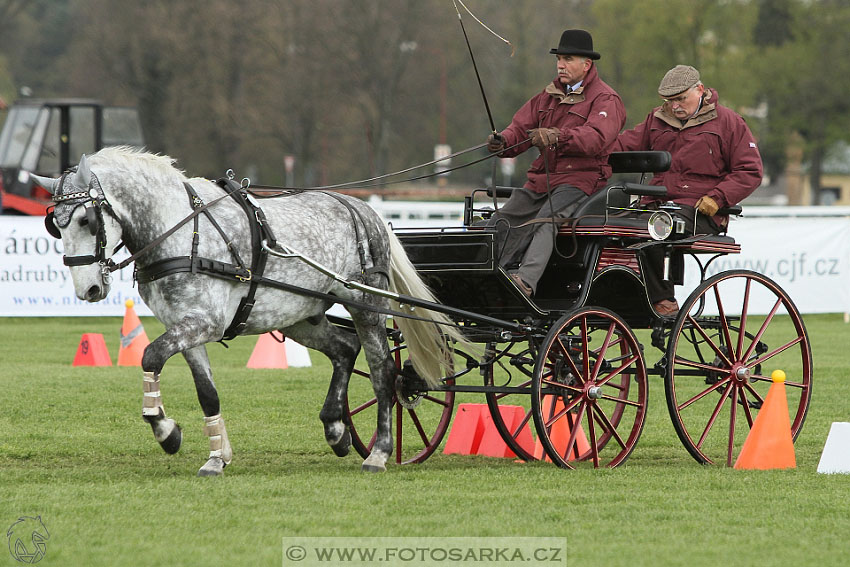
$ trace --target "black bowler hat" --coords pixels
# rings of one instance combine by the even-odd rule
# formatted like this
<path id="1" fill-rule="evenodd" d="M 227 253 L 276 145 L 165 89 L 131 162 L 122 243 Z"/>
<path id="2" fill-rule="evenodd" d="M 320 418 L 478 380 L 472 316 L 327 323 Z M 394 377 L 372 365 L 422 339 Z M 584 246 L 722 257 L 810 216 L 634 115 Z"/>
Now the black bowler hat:
<path id="1" fill-rule="evenodd" d="M 558 47 L 550 50 L 550 54 L 565 55 L 579 55 L 587 57 L 593 60 L 597 60 L 601 57 L 599 53 L 593 51 L 593 43 L 591 34 L 584 30 L 575 29 L 563 31 Z"/>

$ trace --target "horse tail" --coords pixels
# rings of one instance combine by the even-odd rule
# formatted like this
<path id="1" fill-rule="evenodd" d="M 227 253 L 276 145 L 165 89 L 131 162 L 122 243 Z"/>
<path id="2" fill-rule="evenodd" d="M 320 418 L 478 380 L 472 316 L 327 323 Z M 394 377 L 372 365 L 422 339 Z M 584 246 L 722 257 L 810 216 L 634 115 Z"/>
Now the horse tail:
<path id="1" fill-rule="evenodd" d="M 408 348 L 409 357 L 417 373 L 432 387 L 439 385 L 442 378 L 453 373 L 454 364 L 453 355 L 455 346 L 462 346 L 469 349 L 473 346 L 462 334 L 451 319 L 444 314 L 417 307 L 416 316 L 428 318 L 431 321 L 396 317 L 395 322 L 401 331 Z M 407 255 L 401 243 L 388 226 L 390 253 L 389 287 L 391 291 L 431 302 L 438 301 L 419 275 Z"/>

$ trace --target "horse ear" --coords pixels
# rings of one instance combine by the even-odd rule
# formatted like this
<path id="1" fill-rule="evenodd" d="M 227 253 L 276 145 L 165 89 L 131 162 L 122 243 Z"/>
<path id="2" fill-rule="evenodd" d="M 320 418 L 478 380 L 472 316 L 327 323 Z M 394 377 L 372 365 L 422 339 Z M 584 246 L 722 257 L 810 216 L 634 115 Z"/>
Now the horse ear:
<path id="1" fill-rule="evenodd" d="M 57 178 L 45 177 L 33 174 L 30 175 L 32 179 L 46 190 L 53 196 L 58 188 L 59 179 Z"/>
<path id="2" fill-rule="evenodd" d="M 91 180 L 91 172 L 88 165 L 86 155 L 83 154 L 79 163 L 77 171 L 74 178 L 74 182 L 75 186 L 82 190 L 88 190 Z"/>

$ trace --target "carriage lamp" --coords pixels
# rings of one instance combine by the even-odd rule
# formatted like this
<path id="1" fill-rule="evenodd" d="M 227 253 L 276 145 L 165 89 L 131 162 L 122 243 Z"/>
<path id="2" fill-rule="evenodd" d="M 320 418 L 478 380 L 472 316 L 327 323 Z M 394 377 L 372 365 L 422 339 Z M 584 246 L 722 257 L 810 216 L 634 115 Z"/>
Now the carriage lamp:
<path id="1" fill-rule="evenodd" d="M 652 213 L 648 220 L 648 231 L 651 237 L 655 240 L 664 240 L 669 237 L 673 230 L 673 219 L 669 212 L 659 210 Z"/>

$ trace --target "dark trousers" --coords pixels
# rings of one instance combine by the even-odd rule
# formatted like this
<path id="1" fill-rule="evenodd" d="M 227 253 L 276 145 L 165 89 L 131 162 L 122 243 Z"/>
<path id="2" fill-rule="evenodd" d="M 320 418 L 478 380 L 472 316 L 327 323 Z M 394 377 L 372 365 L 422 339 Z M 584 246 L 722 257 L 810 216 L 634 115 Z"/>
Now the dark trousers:
<path id="1" fill-rule="evenodd" d="M 665 246 L 653 246 L 644 250 L 646 262 L 644 275 L 648 294 L 651 303 L 654 304 L 665 299 L 670 300 L 675 300 L 675 291 L 673 283 L 663 279 L 663 265 L 665 253 Z M 685 220 L 686 235 L 701 234 L 709 234 L 716 235 L 724 231 L 711 218 L 701 214 L 696 214 L 696 232 L 694 232 L 695 208 L 681 205 L 681 210 L 676 214 Z"/>
<path id="2" fill-rule="evenodd" d="M 551 222 L 538 222 L 519 226 L 537 219 L 559 219 L 570 218 L 572 214 L 587 197 L 583 191 L 570 185 L 561 185 L 551 191 L 551 200 L 548 193 L 537 193 L 524 188 L 515 188 L 509 199 L 493 216 L 488 223 L 496 227 L 498 235 L 497 240 L 499 244 L 499 265 L 509 268 L 519 265 L 517 272 L 523 281 L 536 291 L 537 284 L 547 266 L 554 247 L 554 239 L 558 225 Z"/>

